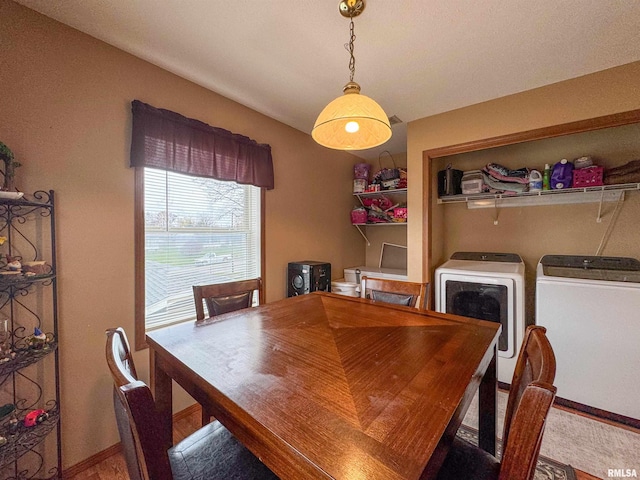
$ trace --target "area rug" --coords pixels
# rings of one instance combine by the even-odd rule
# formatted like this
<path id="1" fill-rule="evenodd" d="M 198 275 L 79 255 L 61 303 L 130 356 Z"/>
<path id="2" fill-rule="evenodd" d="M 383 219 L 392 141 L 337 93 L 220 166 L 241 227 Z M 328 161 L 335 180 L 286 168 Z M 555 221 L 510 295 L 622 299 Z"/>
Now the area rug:
<path id="1" fill-rule="evenodd" d="M 574 469 L 569 465 L 565 465 L 554 460 L 539 455 L 534 480 L 576 480 L 576 475 Z M 478 439 L 477 430 L 462 424 L 457 433 L 459 437 L 475 445 L 478 443 Z M 499 439 L 496 447 L 498 460 L 501 456 L 502 445 Z"/>

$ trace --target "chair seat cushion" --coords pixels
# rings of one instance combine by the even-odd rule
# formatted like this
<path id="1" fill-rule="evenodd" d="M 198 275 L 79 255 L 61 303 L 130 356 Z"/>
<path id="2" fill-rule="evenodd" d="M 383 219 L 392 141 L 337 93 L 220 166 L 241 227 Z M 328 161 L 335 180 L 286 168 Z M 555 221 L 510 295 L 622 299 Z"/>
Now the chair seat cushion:
<path id="1" fill-rule="evenodd" d="M 496 458 L 480 448 L 471 444 L 466 441 L 456 437 L 444 462 L 438 473 L 438 480 L 494 480 L 498 479 L 500 471 L 500 463 Z"/>
<path id="2" fill-rule="evenodd" d="M 168 453 L 174 480 L 204 480 L 223 479 L 227 480 L 260 479 L 277 479 L 278 477 L 274 474 L 247 449 L 225 428 L 216 420 L 203 427 L 173 447 L 169 449 Z"/>

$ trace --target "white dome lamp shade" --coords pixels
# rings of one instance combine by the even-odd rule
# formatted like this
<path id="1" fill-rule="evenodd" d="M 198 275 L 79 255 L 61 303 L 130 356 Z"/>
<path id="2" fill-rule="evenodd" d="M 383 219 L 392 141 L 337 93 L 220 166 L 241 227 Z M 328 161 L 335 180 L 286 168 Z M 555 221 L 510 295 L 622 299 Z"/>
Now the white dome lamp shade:
<path id="1" fill-rule="evenodd" d="M 344 94 L 331 102 L 323 109 L 316 121 L 312 131 L 312 138 L 319 144 L 329 148 L 341 150 L 361 150 L 378 146 L 389 140 L 392 134 L 389 120 L 383 109 L 372 99 L 360 93 L 360 86 L 353 79 L 355 71 L 355 58 L 353 54 L 353 44 L 355 39 L 353 17 L 359 15 L 363 10 L 365 5 L 364 0 L 343 0 L 339 6 L 342 15 L 350 18 L 350 27 L 351 37 L 348 45 L 350 54 L 350 80 L 343 89 Z"/>
<path id="2" fill-rule="evenodd" d="M 378 146 L 389 140 L 392 134 L 389 120 L 383 109 L 372 99 L 360 93 L 360 86 L 354 82 L 349 82 L 344 88 L 344 94 L 331 102 L 322 110 L 315 123 L 312 133 L 313 139 L 318 143 L 329 148 L 344 150 L 360 150 Z"/>

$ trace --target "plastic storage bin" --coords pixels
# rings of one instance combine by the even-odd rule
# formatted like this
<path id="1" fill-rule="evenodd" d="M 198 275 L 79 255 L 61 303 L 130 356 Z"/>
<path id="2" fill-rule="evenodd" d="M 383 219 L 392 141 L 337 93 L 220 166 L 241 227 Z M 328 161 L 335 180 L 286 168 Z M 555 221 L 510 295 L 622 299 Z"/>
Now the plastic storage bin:
<path id="1" fill-rule="evenodd" d="M 573 170 L 573 179 L 572 188 L 578 188 L 603 185 L 603 177 L 604 167 L 593 166 L 585 168 Z"/>

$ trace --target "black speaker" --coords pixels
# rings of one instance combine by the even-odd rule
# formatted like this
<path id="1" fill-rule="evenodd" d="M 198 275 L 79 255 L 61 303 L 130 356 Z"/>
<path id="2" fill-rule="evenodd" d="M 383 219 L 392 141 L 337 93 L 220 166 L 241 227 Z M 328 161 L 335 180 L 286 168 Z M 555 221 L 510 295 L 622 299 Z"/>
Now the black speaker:
<path id="1" fill-rule="evenodd" d="M 288 274 L 287 278 L 288 292 L 288 297 L 306 294 L 316 291 L 331 291 L 331 264 L 322 262 L 312 261 L 301 261 L 299 262 L 290 262 L 288 265 Z"/>

